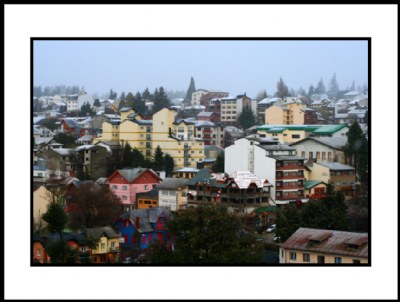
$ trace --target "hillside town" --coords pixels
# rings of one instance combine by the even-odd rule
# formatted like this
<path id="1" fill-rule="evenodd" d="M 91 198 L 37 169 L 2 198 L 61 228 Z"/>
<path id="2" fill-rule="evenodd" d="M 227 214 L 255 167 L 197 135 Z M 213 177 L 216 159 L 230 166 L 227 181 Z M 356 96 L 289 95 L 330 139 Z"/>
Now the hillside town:
<path id="1" fill-rule="evenodd" d="M 222 264 L 239 265 L 247 263 L 265 265 L 296 264 L 368 264 L 369 196 L 368 91 L 367 87 L 329 92 L 315 89 L 303 94 L 280 90 L 283 81 L 278 82 L 278 92 L 272 96 L 262 93 L 256 96 L 232 95 L 227 91 L 195 89 L 193 78 L 186 98 L 169 98 L 161 86 L 151 93 L 146 89 L 143 93 L 119 95 L 112 90 L 106 98 L 96 99 L 80 89 L 70 94 L 43 92 L 33 98 L 32 155 L 32 264 L 37 265 L 75 264 L 80 265 L 173 265 Z"/>

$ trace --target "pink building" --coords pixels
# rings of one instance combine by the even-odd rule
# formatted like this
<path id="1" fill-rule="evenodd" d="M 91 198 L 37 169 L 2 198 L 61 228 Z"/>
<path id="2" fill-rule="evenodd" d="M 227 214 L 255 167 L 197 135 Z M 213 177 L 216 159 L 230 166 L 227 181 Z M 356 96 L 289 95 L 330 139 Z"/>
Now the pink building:
<path id="1" fill-rule="evenodd" d="M 132 209 L 137 208 L 136 201 L 136 194 L 139 193 L 151 191 L 154 187 L 162 181 L 162 180 L 153 170 L 145 168 L 133 168 L 131 169 L 123 169 L 115 171 L 108 179 L 109 186 L 111 191 L 120 199 L 125 209 Z"/>

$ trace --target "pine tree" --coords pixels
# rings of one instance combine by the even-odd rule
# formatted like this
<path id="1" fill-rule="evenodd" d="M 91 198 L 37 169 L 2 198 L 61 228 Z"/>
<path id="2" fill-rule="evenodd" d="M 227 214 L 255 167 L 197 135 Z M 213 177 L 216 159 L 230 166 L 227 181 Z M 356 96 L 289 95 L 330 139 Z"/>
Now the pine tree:
<path id="1" fill-rule="evenodd" d="M 316 93 L 319 94 L 324 94 L 326 93 L 326 89 L 324 83 L 323 84 L 323 80 L 322 77 L 318 83 L 316 90 Z"/>
<path id="2" fill-rule="evenodd" d="M 256 118 L 253 112 L 249 106 L 245 106 L 242 111 L 238 118 L 238 120 L 243 129 L 245 130 L 255 125 L 256 123 Z"/>
<path id="3" fill-rule="evenodd" d="M 166 175 L 166 177 L 172 177 L 172 173 L 174 169 L 174 161 L 171 155 L 167 153 L 164 156 L 164 163 Z"/>
<path id="4" fill-rule="evenodd" d="M 141 114 L 145 114 L 147 110 L 147 108 L 143 99 L 142 98 L 141 94 L 138 92 L 137 92 L 133 99 L 133 107 L 137 112 Z"/>
<path id="5" fill-rule="evenodd" d="M 101 106 L 100 102 L 98 98 L 97 97 L 94 101 L 93 106 L 100 107 Z"/>
<path id="6" fill-rule="evenodd" d="M 187 91 L 185 101 L 189 101 L 190 102 L 192 98 L 192 93 L 196 91 L 195 83 L 193 77 L 191 77 L 190 84 Z"/>
<path id="7" fill-rule="evenodd" d="M 315 89 L 313 85 L 311 84 L 309 88 L 307 96 L 310 98 L 314 93 L 315 95 Z"/>
<path id="8" fill-rule="evenodd" d="M 130 147 L 129 143 L 126 143 L 126 144 L 123 151 L 122 158 L 122 165 L 125 167 L 132 167 L 133 165 L 134 157 L 131 146 Z"/>
<path id="9" fill-rule="evenodd" d="M 257 94 L 256 98 L 257 102 L 259 102 L 264 99 L 269 97 L 268 96 L 268 95 L 265 89 L 263 90 L 262 90 Z"/>
<path id="10" fill-rule="evenodd" d="M 224 153 L 222 153 L 218 155 L 215 163 L 212 165 L 211 170 L 216 173 L 223 173 L 225 172 L 224 159 Z"/>
<path id="11" fill-rule="evenodd" d="M 350 126 L 349 130 L 346 134 L 348 139 L 346 144 L 343 149 L 346 157 L 350 162 L 350 164 L 354 166 L 356 170 L 356 174 L 359 178 L 362 183 L 366 182 L 368 178 L 368 154 L 369 150 L 368 145 L 368 141 L 360 126 L 357 121 Z"/>
<path id="12" fill-rule="evenodd" d="M 283 80 L 282 77 L 281 77 L 277 84 L 277 91 L 275 95 L 280 98 L 284 98 L 285 96 L 289 96 L 289 91 L 288 87 Z"/>
<path id="13" fill-rule="evenodd" d="M 64 210 L 63 204 L 53 201 L 49 203 L 46 213 L 42 214 L 42 219 L 48 223 L 47 228 L 49 232 L 54 233 L 59 233 L 61 239 L 62 235 L 62 231 L 65 227 L 68 221 L 68 217 Z"/>
<path id="14" fill-rule="evenodd" d="M 148 88 L 146 88 L 142 94 L 142 99 L 144 100 L 148 100 L 153 101 L 154 99 L 154 95 L 153 95 L 150 93 Z"/>
<path id="15" fill-rule="evenodd" d="M 331 99 L 332 98 L 336 99 L 339 91 L 339 87 L 336 78 L 336 73 L 334 73 L 329 85 L 328 95 Z"/>
<path id="16" fill-rule="evenodd" d="M 153 114 L 165 108 L 171 107 L 170 106 L 170 101 L 165 93 L 164 88 L 161 86 L 158 90 L 156 87 L 154 94 L 154 102 L 152 110 Z"/>
<path id="17" fill-rule="evenodd" d="M 164 160 L 163 153 L 159 145 L 158 145 L 156 149 L 155 150 L 153 157 L 153 169 L 157 171 L 162 171 L 164 168 L 165 170 L 164 164 Z"/>

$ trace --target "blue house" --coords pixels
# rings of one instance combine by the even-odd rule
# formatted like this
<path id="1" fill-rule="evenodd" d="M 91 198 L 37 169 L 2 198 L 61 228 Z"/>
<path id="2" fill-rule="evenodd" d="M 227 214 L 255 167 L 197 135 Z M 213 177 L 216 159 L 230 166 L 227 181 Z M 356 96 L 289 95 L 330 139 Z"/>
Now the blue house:
<path id="1" fill-rule="evenodd" d="M 124 242 L 120 244 L 124 248 L 128 248 L 142 250 L 149 248 L 152 243 L 166 244 L 169 240 L 169 233 L 166 227 L 166 221 L 173 218 L 171 213 L 166 207 L 155 207 L 157 208 L 137 209 L 125 212 L 121 216 L 115 223 L 116 226 L 124 239 Z"/>

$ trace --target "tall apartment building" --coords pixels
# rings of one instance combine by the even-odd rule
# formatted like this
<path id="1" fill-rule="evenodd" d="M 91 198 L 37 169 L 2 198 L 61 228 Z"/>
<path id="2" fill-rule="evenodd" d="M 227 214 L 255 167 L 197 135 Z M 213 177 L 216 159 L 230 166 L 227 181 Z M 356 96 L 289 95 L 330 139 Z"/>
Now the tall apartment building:
<path id="1" fill-rule="evenodd" d="M 221 105 L 221 123 L 224 125 L 238 125 L 237 119 L 243 110 L 243 108 L 247 106 L 250 107 L 256 117 L 257 111 L 257 101 L 250 98 L 243 94 L 244 95 L 239 95 L 235 97 L 233 96 L 222 98 L 220 99 Z"/>
<path id="2" fill-rule="evenodd" d="M 300 157 L 296 155 L 296 150 L 288 145 L 280 144 L 277 140 L 254 137 L 246 137 L 235 141 L 234 144 L 225 149 L 225 170 L 227 173 L 238 170 L 247 170 L 253 172 L 259 177 L 268 179 L 273 186 L 271 189 L 271 197 L 276 205 L 287 204 L 295 201 L 299 199 L 304 202 L 308 201 L 304 197 L 304 184 L 305 180 L 304 165 L 305 158 Z"/>
<path id="3" fill-rule="evenodd" d="M 152 120 L 144 120 L 143 117 L 134 110 L 129 108 L 121 108 L 121 122 L 104 122 L 103 125 L 102 137 L 96 138 L 94 142 L 111 140 L 118 141 L 123 145 L 128 144 L 133 148 L 137 148 L 146 158 L 151 159 L 158 145 L 164 153 L 168 153 L 174 160 L 175 167 L 178 168 L 186 166 L 191 166 L 196 167 L 196 162 L 204 160 L 204 141 L 194 137 L 194 122 L 190 122 L 186 120 L 176 120 L 176 110 L 165 108 L 154 114 Z"/>
<path id="4" fill-rule="evenodd" d="M 274 105 L 265 110 L 265 124 L 272 125 L 305 125 L 305 112 L 311 112 L 312 111 L 304 111 L 307 107 L 306 105 L 298 102 L 292 102 L 294 103 L 289 103 L 282 105 Z M 308 121 L 311 119 L 308 117 L 307 120 Z M 307 117 L 309 114 L 307 113 Z"/>

